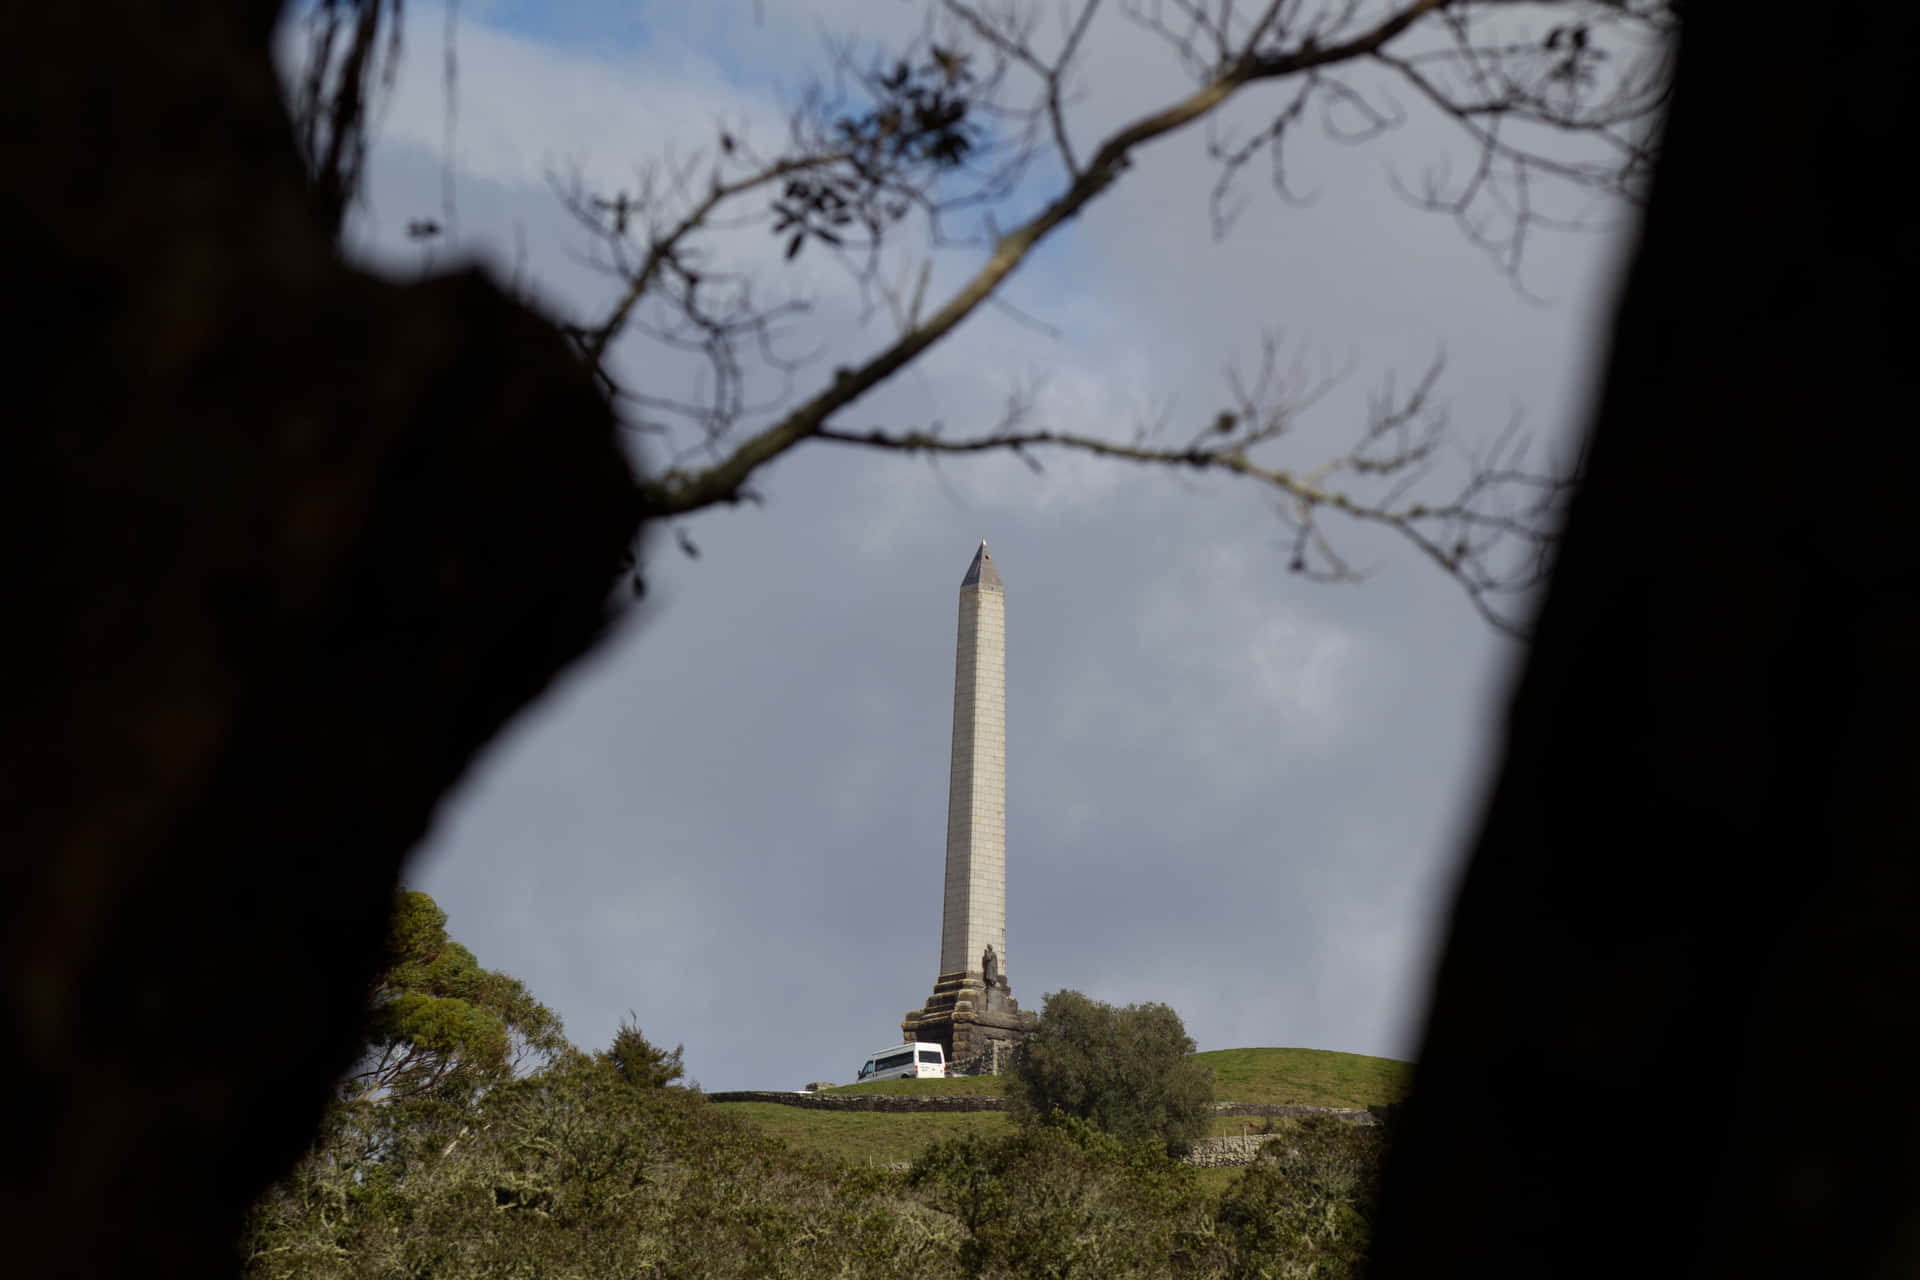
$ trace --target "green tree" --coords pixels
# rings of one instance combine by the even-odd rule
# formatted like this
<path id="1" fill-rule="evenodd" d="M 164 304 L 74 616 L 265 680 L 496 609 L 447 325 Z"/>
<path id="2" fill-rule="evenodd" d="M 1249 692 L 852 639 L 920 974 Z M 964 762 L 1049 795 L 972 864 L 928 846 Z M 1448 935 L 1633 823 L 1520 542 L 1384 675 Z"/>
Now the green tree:
<path id="1" fill-rule="evenodd" d="M 630 1010 L 627 1018 L 623 1019 L 610 1048 L 599 1055 L 621 1079 L 637 1088 L 652 1089 L 664 1087 L 684 1077 L 683 1055 L 684 1045 L 679 1043 L 669 1052 L 649 1042 L 641 1032 L 633 1014 Z"/>
<path id="2" fill-rule="evenodd" d="M 1067 989 L 1046 995 L 1037 1027 L 1018 1051 L 1008 1089 L 1009 1110 L 1023 1126 L 1050 1120 L 1055 1115 L 1081 1119 L 1123 1140 L 1158 1139 L 1174 1154 L 1182 1153 L 1205 1131 L 1213 1099 L 1213 1072 L 1193 1056 L 1196 1047 L 1173 1008 L 1155 1003 L 1116 1007 Z"/>
<path id="3" fill-rule="evenodd" d="M 461 1096 L 548 1061 L 569 1048 L 559 1017 L 533 997 L 521 980 L 481 967 L 471 951 L 447 936 L 445 912 L 425 893 L 405 890 L 397 898 L 389 936 L 387 962 L 370 992 L 365 1051 L 342 1087 L 346 1098 L 403 1100 Z"/>

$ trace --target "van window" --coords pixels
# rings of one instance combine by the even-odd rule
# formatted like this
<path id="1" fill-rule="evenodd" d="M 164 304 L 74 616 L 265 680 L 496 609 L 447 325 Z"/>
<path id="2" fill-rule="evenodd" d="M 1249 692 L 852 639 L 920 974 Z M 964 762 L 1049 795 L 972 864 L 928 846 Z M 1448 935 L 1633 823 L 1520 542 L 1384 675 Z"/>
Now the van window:
<path id="1" fill-rule="evenodd" d="M 939 1049 L 933 1050 L 920 1050 L 918 1056 L 918 1062 L 937 1065 L 942 1064 L 942 1055 Z"/>
<path id="2" fill-rule="evenodd" d="M 877 1059 L 875 1065 L 878 1070 L 888 1070 L 913 1063 L 913 1053 L 909 1051 L 905 1053 L 891 1055 L 885 1058 Z"/>

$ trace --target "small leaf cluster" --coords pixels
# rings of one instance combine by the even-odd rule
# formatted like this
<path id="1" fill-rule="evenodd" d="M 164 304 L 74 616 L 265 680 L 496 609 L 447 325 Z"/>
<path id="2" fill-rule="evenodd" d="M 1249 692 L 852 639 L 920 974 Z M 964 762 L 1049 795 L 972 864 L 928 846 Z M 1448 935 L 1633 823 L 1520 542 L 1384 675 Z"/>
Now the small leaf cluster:
<path id="1" fill-rule="evenodd" d="M 967 118 L 972 104 L 968 93 L 975 80 L 963 55 L 933 45 L 926 60 L 916 66 L 903 60 L 876 78 L 880 102 L 864 116 L 840 118 L 836 127 L 861 164 L 876 171 L 893 165 L 922 163 L 948 169 L 962 164 L 975 145 L 976 136 Z"/>
<path id="2" fill-rule="evenodd" d="M 832 122 L 832 144 L 844 162 L 790 177 L 772 206 L 774 235 L 787 237 L 785 258 L 795 258 L 809 238 L 839 248 L 856 225 L 877 240 L 887 227 L 905 217 L 912 204 L 906 196 L 938 173 L 961 166 L 980 144 L 981 132 L 972 120 L 974 78 L 964 55 L 935 45 L 919 64 L 901 60 L 869 81 L 875 100 L 864 112 L 842 115 Z"/>
<path id="3" fill-rule="evenodd" d="M 1587 23 L 1572 23 L 1554 26 L 1542 40 L 1541 49 L 1551 57 L 1547 80 L 1561 84 L 1570 90 L 1590 87 L 1598 81 L 1599 64 L 1608 58 L 1606 50 L 1590 42 L 1590 29 Z"/>

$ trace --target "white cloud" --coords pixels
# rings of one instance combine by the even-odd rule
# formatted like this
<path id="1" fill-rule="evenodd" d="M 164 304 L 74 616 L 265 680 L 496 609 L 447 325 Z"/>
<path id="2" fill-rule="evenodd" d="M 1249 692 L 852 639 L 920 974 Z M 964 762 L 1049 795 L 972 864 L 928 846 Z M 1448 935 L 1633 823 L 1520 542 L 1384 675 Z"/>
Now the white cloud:
<path id="1" fill-rule="evenodd" d="M 1275 620 L 1259 624 L 1248 642 L 1248 660 L 1252 669 L 1250 686 L 1265 702 L 1312 725 L 1315 738 L 1324 744 L 1338 729 L 1347 691 L 1353 644 L 1335 628 L 1314 629 L 1295 621 Z"/>
<path id="2" fill-rule="evenodd" d="M 732 87 L 717 62 L 683 46 L 664 56 L 641 53 L 597 56 L 580 48 L 556 48 L 502 33 L 469 17 L 455 24 L 455 164 L 468 177 L 543 185 L 548 173 L 576 162 L 607 182 L 629 179 L 637 166 L 669 154 L 712 153 L 719 125 L 745 131 L 749 140 L 779 141 L 768 126 L 777 123 L 773 102 Z M 444 10 L 409 6 L 405 52 L 410 66 L 379 116 L 381 139 L 394 144 L 416 143 L 442 153 L 448 120 L 442 65 L 445 46 Z"/>

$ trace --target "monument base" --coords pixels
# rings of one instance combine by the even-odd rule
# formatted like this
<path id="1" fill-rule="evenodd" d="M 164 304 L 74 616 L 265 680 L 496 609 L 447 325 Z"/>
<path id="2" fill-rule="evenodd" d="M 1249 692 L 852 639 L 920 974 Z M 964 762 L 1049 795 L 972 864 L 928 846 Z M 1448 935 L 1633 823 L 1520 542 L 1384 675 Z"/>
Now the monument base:
<path id="1" fill-rule="evenodd" d="M 958 1068 L 970 1074 L 998 1074 L 1010 1064 L 1008 1056 L 1026 1037 L 1037 1023 L 1037 1014 L 1020 1010 L 1003 973 L 990 980 L 984 973 L 972 971 L 940 975 L 931 996 L 921 1009 L 908 1012 L 901 1025 L 904 1040 L 941 1044 L 950 1070 Z"/>

